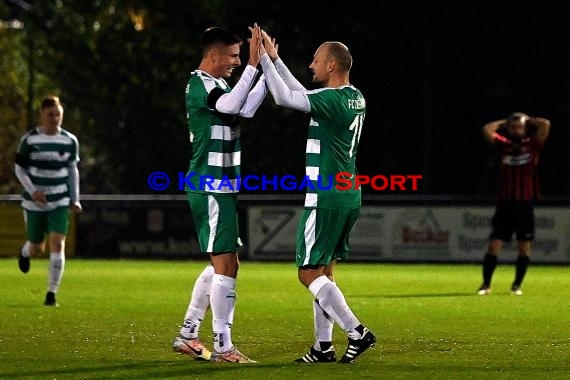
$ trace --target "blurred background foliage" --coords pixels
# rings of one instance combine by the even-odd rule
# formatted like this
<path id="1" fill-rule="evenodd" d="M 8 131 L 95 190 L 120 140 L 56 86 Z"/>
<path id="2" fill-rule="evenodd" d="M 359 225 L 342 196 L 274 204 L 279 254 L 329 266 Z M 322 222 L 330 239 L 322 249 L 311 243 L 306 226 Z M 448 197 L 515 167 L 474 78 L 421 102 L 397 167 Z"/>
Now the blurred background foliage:
<path id="1" fill-rule="evenodd" d="M 359 172 L 369 174 L 423 174 L 420 190 L 424 194 L 492 195 L 494 165 L 480 131 L 483 124 L 517 110 L 552 119 L 552 135 L 541 161 L 544 194 L 567 196 L 570 190 L 570 57 L 569 2 L 525 0 L 515 2 L 455 1 L 350 2 L 341 8 L 322 1 L 286 1 L 76 0 L 2 0 L 0 8 L 0 193 L 17 193 L 21 191 L 13 173 L 14 154 L 21 134 L 37 124 L 38 103 L 45 94 L 57 93 L 65 104 L 64 127 L 77 135 L 81 144 L 81 193 L 153 193 L 146 184 L 149 173 L 163 171 L 174 177 L 187 170 L 190 153 L 184 106 L 184 88 L 190 72 L 198 66 L 197 38 L 205 28 L 214 25 L 227 27 L 245 39 L 249 33 L 247 27 L 257 21 L 277 38 L 283 59 L 302 82 L 311 87 L 308 67 L 317 46 L 325 40 L 340 40 L 349 46 L 355 59 L 350 81 L 362 90 L 367 100 L 368 112 L 359 154 Z M 269 96 L 253 119 L 242 121 L 243 174 L 303 176 L 307 114 L 276 107 Z M 247 62 L 247 42 L 243 45 L 242 63 Z M 180 193 L 175 185 L 163 193 Z"/>

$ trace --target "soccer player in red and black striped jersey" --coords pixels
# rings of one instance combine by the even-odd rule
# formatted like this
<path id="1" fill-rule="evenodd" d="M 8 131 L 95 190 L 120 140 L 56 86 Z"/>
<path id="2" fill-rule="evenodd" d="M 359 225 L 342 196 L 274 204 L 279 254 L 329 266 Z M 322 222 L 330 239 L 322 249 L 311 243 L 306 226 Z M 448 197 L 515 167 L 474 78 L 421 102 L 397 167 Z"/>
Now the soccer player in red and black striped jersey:
<path id="1" fill-rule="evenodd" d="M 514 232 L 518 243 L 518 254 L 515 277 L 511 290 L 513 294 L 522 295 L 521 285 L 526 274 L 535 230 L 534 211 L 534 204 L 540 197 L 538 166 L 539 157 L 549 134 L 550 126 L 550 121 L 544 118 L 532 117 L 520 112 L 512 113 L 508 118 L 487 123 L 483 128 L 483 133 L 488 142 L 496 146 L 499 150 L 500 175 L 498 184 L 496 208 L 492 221 L 492 229 L 489 239 L 488 250 L 483 260 L 483 282 L 477 294 L 484 295 L 491 293 L 491 282 L 497 263 L 497 257 L 502 248 L 504 242 L 510 242 Z"/>

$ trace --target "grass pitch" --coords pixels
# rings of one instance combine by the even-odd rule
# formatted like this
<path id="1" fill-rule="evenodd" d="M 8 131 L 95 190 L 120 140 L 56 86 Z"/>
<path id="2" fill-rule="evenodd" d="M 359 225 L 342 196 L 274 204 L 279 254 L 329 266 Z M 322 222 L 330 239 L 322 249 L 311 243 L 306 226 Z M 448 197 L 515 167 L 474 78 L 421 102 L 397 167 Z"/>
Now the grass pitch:
<path id="1" fill-rule="evenodd" d="M 33 259 L 30 274 L 19 273 L 16 258 L 0 259 L 0 379 L 7 379 L 273 379 L 352 379 L 357 378 L 412 379 L 567 379 L 570 372 L 570 267 L 563 266 L 530 266 L 523 288 L 524 296 L 510 295 L 509 290 L 514 274 L 513 265 L 500 265 L 496 272 L 491 296 L 478 296 L 474 294 L 480 283 L 480 266 L 474 265 L 338 264 L 336 279 L 354 312 L 378 336 L 378 345 L 363 355 L 356 364 L 297 364 L 292 360 L 304 354 L 313 342 L 311 294 L 297 281 L 294 263 L 242 262 L 237 290 L 237 308 L 233 331 L 234 344 L 243 352 L 260 363 L 246 365 L 200 362 L 172 351 L 171 344 L 185 313 L 194 280 L 206 262 L 92 260 L 68 259 L 61 289 L 58 295 L 59 308 L 43 307 L 47 275 L 47 259 Z M 346 349 L 346 336 L 335 326 L 334 344 L 339 358 Z M 211 315 L 209 311 L 202 327 L 202 339 L 211 346 Z"/>

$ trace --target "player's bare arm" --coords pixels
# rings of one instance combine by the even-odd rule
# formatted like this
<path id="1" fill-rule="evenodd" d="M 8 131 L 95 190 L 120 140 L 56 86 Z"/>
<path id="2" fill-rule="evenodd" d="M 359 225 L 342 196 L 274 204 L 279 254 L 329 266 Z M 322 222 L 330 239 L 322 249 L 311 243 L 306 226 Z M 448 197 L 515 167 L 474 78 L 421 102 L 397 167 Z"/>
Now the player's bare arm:
<path id="1" fill-rule="evenodd" d="M 500 127 L 506 124 L 506 119 L 501 119 L 499 120 L 493 121 L 486 124 L 483 128 L 483 133 L 485 138 L 489 143 L 493 144 L 496 140 L 498 136 L 497 131 Z"/>
<path id="2" fill-rule="evenodd" d="M 530 115 L 527 119 L 527 124 L 533 126 L 537 128 L 536 135 L 538 140 L 541 144 L 545 142 L 549 134 L 551 124 L 549 120 L 544 118 L 536 117 L 530 117 Z"/>

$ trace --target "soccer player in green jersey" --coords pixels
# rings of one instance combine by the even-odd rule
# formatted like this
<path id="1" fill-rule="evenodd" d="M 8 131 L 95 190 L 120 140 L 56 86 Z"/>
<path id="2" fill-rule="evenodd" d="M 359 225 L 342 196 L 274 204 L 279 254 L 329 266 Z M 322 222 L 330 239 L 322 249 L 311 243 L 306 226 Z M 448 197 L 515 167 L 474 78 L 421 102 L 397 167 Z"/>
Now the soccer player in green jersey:
<path id="1" fill-rule="evenodd" d="M 41 125 L 28 132 L 21 138 L 16 157 L 15 174 L 24 188 L 22 204 L 24 211 L 27 239 L 21 250 L 18 263 L 21 271 L 26 274 L 30 268 L 30 257 L 43 255 L 45 248 L 46 236 L 50 252 L 48 288 L 44 303 L 48 306 L 58 306 L 55 296 L 60 287 L 65 265 L 65 239 L 68 232 L 69 220 L 69 211 L 80 212 L 82 208 L 79 199 L 79 174 L 77 164 L 79 160 L 79 145 L 76 136 L 61 127 L 63 119 L 63 108 L 57 96 L 48 96 L 42 100 L 40 113 Z"/>
<path id="2" fill-rule="evenodd" d="M 231 337 L 231 328 L 233 321 L 236 296 L 235 290 L 239 264 L 237 251 L 241 244 L 238 228 L 237 207 L 238 182 L 241 156 L 239 118 L 253 116 L 265 97 L 267 92 L 263 76 L 257 82 L 261 31 L 256 24 L 250 30 L 252 34 L 249 40 L 250 47 L 248 64 L 234 87 L 230 87 L 226 81 L 241 63 L 239 55 L 242 39 L 228 31 L 218 27 L 210 28 L 203 33 L 200 43 L 202 58 L 199 68 L 191 73 L 186 89 L 186 106 L 192 153 L 186 184 L 187 195 L 201 251 L 209 255 L 210 263 L 199 276 L 194 285 L 191 298 L 179 335 L 174 340 L 173 347 L 175 351 L 203 359 L 221 362 L 248 363 L 254 362 L 234 347 Z M 212 312 L 212 325 L 214 336 L 214 353 L 210 352 L 199 339 L 199 327 L 209 305 Z"/>
<path id="3" fill-rule="evenodd" d="M 322 88 L 310 91 L 305 89 L 294 77 L 277 54 L 275 41 L 262 30 L 264 40 L 261 48 L 261 64 L 269 90 L 278 105 L 306 112 L 311 116 L 306 147 L 306 174 L 315 184 L 307 187 L 304 209 L 297 231 L 296 250 L 296 262 L 299 280 L 315 297 L 313 304 L 316 341 L 307 354 L 295 361 L 302 363 L 323 362 L 336 362 L 336 355 L 332 345 L 332 336 L 334 321 L 348 333 L 348 347 L 338 362 L 351 363 L 377 341 L 375 335 L 362 324 L 349 307 L 342 292 L 334 281 L 333 270 L 337 260 L 347 259 L 349 252 L 349 233 L 358 216 L 361 205 L 361 196 L 359 188 L 340 191 L 334 187 L 324 191 L 317 183 L 319 178 L 334 178 L 337 173 L 346 172 L 356 175 L 356 156 L 366 110 L 365 100 L 361 92 L 350 83 L 349 74 L 352 64 L 352 56 L 344 44 L 334 41 L 325 42 L 319 46 L 309 67 L 313 73 L 313 82 L 319 84 Z"/>

